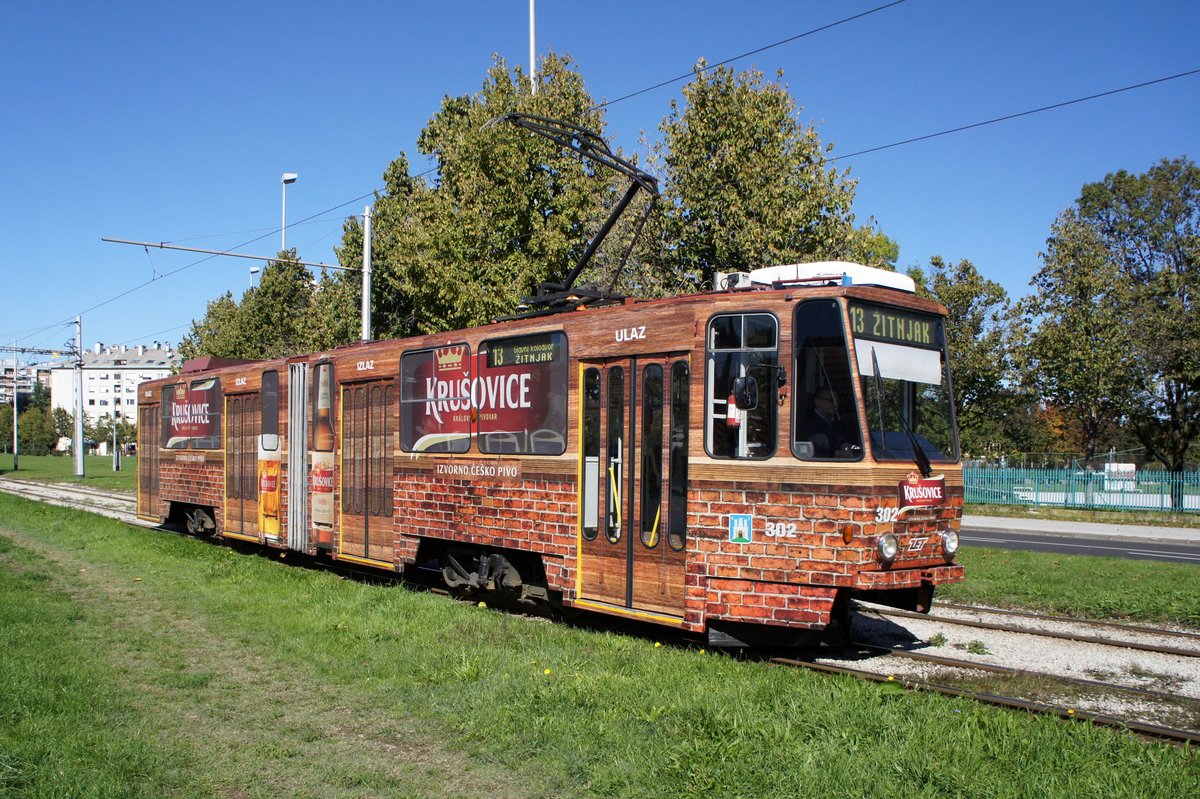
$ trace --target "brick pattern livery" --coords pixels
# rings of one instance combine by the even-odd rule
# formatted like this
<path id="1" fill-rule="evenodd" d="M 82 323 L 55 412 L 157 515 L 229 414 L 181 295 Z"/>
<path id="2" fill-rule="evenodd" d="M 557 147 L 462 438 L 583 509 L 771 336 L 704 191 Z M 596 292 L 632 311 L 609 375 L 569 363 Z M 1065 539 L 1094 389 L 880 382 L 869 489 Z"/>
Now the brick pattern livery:
<path id="1" fill-rule="evenodd" d="M 573 585 L 573 565 L 578 501 L 574 483 L 554 475 L 525 474 L 520 482 L 508 483 L 435 477 L 426 470 L 398 468 L 396 477 L 395 510 L 398 560 L 412 563 L 419 537 L 432 537 L 477 545 L 529 551 L 542 555 L 550 590 L 565 591 Z"/>
<path id="2" fill-rule="evenodd" d="M 877 508 L 896 505 L 895 495 L 847 486 L 701 481 L 693 481 L 689 497 L 688 627 L 701 629 L 706 618 L 817 628 L 827 626 L 838 588 L 869 590 L 916 587 L 931 580 L 937 583 L 961 581 L 963 567 L 947 565 L 943 558 L 933 555 L 937 532 L 947 529 L 961 511 L 961 489 L 951 493 L 949 505 L 920 511 L 922 516 L 888 525 L 877 522 Z M 875 536 L 885 532 L 897 533 L 903 553 L 915 539 L 928 539 L 915 557 L 902 557 L 885 569 L 875 561 Z M 753 515 L 749 544 L 731 541 L 730 515 Z M 850 545 L 842 538 L 847 531 L 851 537 Z"/>
<path id="3" fill-rule="evenodd" d="M 221 450 L 183 450 L 176 452 L 164 450 L 160 457 L 160 500 L 164 510 L 168 502 L 175 501 L 193 505 L 208 506 L 214 509 L 214 518 L 219 530 L 223 518 L 224 496 L 224 475 Z"/>

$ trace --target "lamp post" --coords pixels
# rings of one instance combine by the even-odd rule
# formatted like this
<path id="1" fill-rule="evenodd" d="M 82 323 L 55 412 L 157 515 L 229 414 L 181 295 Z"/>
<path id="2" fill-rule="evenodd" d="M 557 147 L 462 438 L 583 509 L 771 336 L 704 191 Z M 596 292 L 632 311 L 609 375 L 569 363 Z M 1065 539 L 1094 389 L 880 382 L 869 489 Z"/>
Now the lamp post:
<path id="1" fill-rule="evenodd" d="M 250 288 L 254 287 L 255 276 L 261 271 L 261 268 L 256 266 L 249 269 L 250 279 Z"/>
<path id="2" fill-rule="evenodd" d="M 286 189 L 288 185 L 296 182 L 298 178 L 298 173 L 283 173 L 281 180 L 282 190 L 282 206 L 281 229 L 281 251 L 286 251 Z"/>

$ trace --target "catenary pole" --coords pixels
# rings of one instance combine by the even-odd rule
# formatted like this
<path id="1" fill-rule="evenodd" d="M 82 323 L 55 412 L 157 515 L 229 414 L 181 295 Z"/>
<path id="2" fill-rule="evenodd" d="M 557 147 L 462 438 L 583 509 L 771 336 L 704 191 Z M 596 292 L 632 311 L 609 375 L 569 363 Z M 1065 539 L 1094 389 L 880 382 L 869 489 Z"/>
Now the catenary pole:
<path id="1" fill-rule="evenodd" d="M 76 316 L 76 341 L 75 386 L 76 390 L 74 442 L 75 476 L 81 479 L 85 476 L 84 443 L 84 426 L 83 415 L 84 411 L 83 398 L 83 345 L 81 316 Z"/>
<path id="2" fill-rule="evenodd" d="M 371 305 L 372 277 L 371 259 L 372 255 L 372 228 L 371 221 L 372 217 L 370 205 L 364 208 L 363 245 L 362 299 L 361 312 L 361 341 L 370 341 L 372 337 Z"/>
<path id="3" fill-rule="evenodd" d="M 17 341 L 14 339 L 13 356 L 13 364 L 14 362 L 12 388 L 13 393 L 12 404 L 13 440 L 13 470 L 16 471 L 20 468 L 18 464 L 19 456 L 18 415 L 17 385 L 18 383 L 18 354 Z"/>
<path id="4" fill-rule="evenodd" d="M 531 94 L 535 97 L 537 91 L 535 49 L 535 0 L 529 0 L 529 57 L 531 89 Z"/>

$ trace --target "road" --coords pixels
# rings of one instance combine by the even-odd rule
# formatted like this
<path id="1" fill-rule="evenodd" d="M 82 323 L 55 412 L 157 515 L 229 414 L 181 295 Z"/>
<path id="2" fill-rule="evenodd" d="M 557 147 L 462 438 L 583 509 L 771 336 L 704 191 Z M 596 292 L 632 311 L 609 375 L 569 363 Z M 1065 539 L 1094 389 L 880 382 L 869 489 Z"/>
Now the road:
<path id="1" fill-rule="evenodd" d="M 1084 532 L 1065 533 L 1025 530 L 1002 530 L 990 525 L 986 528 L 973 527 L 969 519 L 964 522 L 961 532 L 962 545 L 1047 552 L 1168 561 L 1200 564 L 1200 529 L 1193 540 L 1163 540 L 1148 536 L 1122 538 L 1117 535 L 1092 536 Z"/>

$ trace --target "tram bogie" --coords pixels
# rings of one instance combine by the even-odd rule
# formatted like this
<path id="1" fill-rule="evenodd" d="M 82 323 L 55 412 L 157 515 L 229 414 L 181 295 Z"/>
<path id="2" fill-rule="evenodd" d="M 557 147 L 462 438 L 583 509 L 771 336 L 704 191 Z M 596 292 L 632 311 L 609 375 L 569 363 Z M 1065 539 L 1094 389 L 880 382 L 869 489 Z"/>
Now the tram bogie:
<path id="1" fill-rule="evenodd" d="M 963 579 L 955 558 L 963 495 L 943 331 L 945 309 L 915 295 L 900 276 L 853 264 L 781 266 L 742 274 L 735 289 L 505 321 L 478 328 L 402 340 L 368 342 L 295 358 L 256 362 L 188 362 L 183 373 L 139 387 L 139 516 L 160 522 L 172 517 L 190 530 L 394 572 L 436 574 L 452 591 L 496 595 L 648 621 L 704 636 L 715 645 L 779 644 L 841 625 L 854 596 L 926 611 L 936 586 Z"/>

